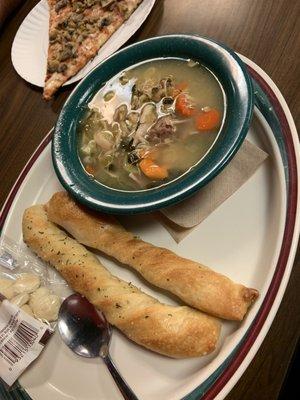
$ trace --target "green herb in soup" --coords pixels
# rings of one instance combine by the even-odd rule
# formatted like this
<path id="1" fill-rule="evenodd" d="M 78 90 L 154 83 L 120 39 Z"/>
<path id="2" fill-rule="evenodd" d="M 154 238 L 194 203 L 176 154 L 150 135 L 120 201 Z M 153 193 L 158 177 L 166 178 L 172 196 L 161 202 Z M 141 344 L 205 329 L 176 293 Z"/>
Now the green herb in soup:
<path id="1" fill-rule="evenodd" d="M 224 107 L 224 100 L 221 87 L 211 72 L 196 62 L 173 59 L 160 59 L 141 64 L 120 74 L 108 82 L 95 96 L 89 105 L 89 109 L 80 124 L 79 154 L 85 170 L 101 183 L 113 188 L 132 191 L 146 189 L 162 185 L 182 175 L 202 159 L 214 142 L 222 122 Z"/>

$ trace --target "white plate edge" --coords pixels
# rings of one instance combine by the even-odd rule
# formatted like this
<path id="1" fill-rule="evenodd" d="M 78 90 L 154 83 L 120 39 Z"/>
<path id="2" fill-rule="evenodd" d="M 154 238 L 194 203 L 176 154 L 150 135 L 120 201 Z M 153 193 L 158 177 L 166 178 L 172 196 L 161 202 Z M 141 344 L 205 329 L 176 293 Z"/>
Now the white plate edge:
<path id="1" fill-rule="evenodd" d="M 205 374 L 202 378 L 200 385 L 215 372 L 217 368 L 222 365 L 226 358 L 217 359 L 220 357 L 218 357 L 211 361 L 210 365 Z M 178 390 L 179 396 L 176 396 L 176 400 L 178 400 L 185 396 L 189 394 L 196 389 L 199 384 L 195 383 L 196 378 L 196 375 L 192 381 L 188 384 L 184 386 L 180 392 Z M 22 191 L 23 187 L 26 186 L 27 182 L 31 177 L 31 173 L 33 172 L 33 168 L 31 167 L 26 176 L 19 187 L 17 192 L 10 207 L 10 209 L 14 207 L 15 203 L 18 199 L 17 193 Z M 274 274 L 274 269 L 270 270 L 265 283 L 264 288 L 261 293 L 261 299 L 263 300 L 268 289 L 270 285 L 272 278 Z M 274 256 L 274 260 L 277 260 L 280 249 L 280 245 L 282 241 L 284 226 L 284 220 L 280 224 L 281 228 L 281 232 L 278 236 L 276 250 L 276 252 Z M 241 339 L 244 335 L 249 327 L 242 327 L 241 330 L 243 331 L 238 334 L 239 337 L 231 339 L 233 349 L 240 343 Z M 49 135 L 51 131 L 51 129 L 44 139 L 37 148 L 33 155 L 27 163 L 20 174 L 26 169 L 32 158 L 39 148 Z M 37 158 L 34 163 L 39 161 L 39 158 L 47 148 L 47 147 L 52 145 L 50 141 L 43 149 L 39 154 Z M 268 125 L 265 121 L 264 117 L 260 117 L 261 113 L 256 109 L 257 116 L 262 124 L 264 122 L 268 127 Z M 280 181 L 284 181 L 284 176 L 283 167 L 280 170 Z M 252 308 L 250 311 L 249 315 L 255 312 L 257 313 L 259 311 Z M 6 228 L 6 224 L 9 223 L 8 218 L 5 222 L 3 229 L 4 231 Z M 284 197 L 282 207 L 284 207 L 285 201 Z M 276 158 L 280 157 L 277 153 Z"/>
<path id="2" fill-rule="evenodd" d="M 298 193 L 298 206 L 295 224 L 295 229 L 290 252 L 285 272 L 282 278 L 281 283 L 268 316 L 247 355 L 237 370 L 228 382 L 215 398 L 219 400 L 223 399 L 235 385 L 254 357 L 267 333 L 274 319 L 283 297 L 290 275 L 292 269 L 293 263 L 297 248 L 298 240 L 296 233 L 300 231 L 300 214 L 299 209 L 300 197 L 300 193 Z M 266 73 L 252 61 L 243 56 L 240 57 L 245 61 L 265 79 L 274 91 L 284 111 L 291 129 L 296 156 L 297 170 L 300 171 L 300 147 L 296 128 L 290 111 L 282 95 L 276 85 Z M 18 192 L 25 185 L 30 176 L 30 169 L 18 189 Z M 16 181 L 16 182 L 27 167 L 37 150 L 36 150 L 30 158 L 20 173 Z M 15 185 L 14 185 L 9 193 L 1 211 L 2 212 L 5 207 L 10 196 L 14 189 Z M 10 208 L 13 207 L 16 196 L 15 196 Z M 45 137 L 37 148 L 38 149 L 45 140 Z M 52 129 L 51 129 L 46 136 L 48 136 Z"/>
<path id="3" fill-rule="evenodd" d="M 272 306 L 264 323 L 260 331 L 246 356 L 231 378 L 215 398 L 215 400 L 224 400 L 226 395 L 230 392 L 239 380 L 257 353 L 271 326 L 274 320 L 284 295 L 292 270 L 299 240 L 300 224 L 300 191 L 299 189 L 297 199 L 297 209 L 295 221 L 295 227 L 289 255 L 285 271 L 281 280 L 281 282 Z M 251 60 L 243 55 L 239 54 L 243 61 L 250 66 L 264 78 L 276 95 L 285 113 L 292 135 L 296 158 L 299 187 L 300 185 L 300 145 L 296 127 L 292 116 L 288 106 L 284 98 L 279 89 L 270 77 L 256 64 Z"/>

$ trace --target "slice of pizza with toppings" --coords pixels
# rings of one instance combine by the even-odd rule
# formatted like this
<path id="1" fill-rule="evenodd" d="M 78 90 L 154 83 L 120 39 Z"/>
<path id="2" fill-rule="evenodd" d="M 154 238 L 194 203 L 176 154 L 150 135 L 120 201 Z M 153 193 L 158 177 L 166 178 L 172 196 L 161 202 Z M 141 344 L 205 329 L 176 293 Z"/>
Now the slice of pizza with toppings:
<path id="1" fill-rule="evenodd" d="M 143 0 L 48 0 L 50 12 L 49 29 L 49 42 L 47 66 L 47 71 L 43 95 L 46 100 L 50 99 L 63 83 L 76 74 L 86 65 L 89 60 L 96 56 L 100 48 L 133 12 Z"/>

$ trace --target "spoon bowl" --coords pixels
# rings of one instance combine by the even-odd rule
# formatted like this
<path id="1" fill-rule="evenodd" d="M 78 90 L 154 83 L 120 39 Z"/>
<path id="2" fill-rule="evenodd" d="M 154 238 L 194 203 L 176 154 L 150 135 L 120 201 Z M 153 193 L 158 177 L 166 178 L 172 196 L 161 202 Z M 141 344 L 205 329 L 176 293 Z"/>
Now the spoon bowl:
<path id="1" fill-rule="evenodd" d="M 108 348 L 111 336 L 111 329 L 103 314 L 95 309 L 93 305 L 84 297 L 77 294 L 73 294 L 66 299 L 62 304 L 59 311 L 58 328 L 61 336 L 63 340 L 72 351 L 81 356 L 91 358 L 99 357 L 100 353 L 103 353 L 103 347 Z"/>
<path id="2" fill-rule="evenodd" d="M 58 317 L 58 329 L 62 339 L 69 348 L 78 355 L 88 358 L 92 358 L 101 357 L 104 361 L 122 394 L 124 399 L 131 400 L 139 400 L 119 373 L 116 367 L 110 357 L 109 352 L 109 345 L 112 331 L 104 315 L 99 311 L 84 297 L 79 294 L 73 294 L 66 298 L 61 305 Z"/>

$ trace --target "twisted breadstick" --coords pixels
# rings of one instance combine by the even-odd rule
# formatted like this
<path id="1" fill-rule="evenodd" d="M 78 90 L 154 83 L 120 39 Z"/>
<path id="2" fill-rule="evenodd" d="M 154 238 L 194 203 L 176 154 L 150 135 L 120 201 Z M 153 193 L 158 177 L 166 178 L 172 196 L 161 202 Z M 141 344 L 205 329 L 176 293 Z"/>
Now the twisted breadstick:
<path id="1" fill-rule="evenodd" d="M 114 218 L 98 213 L 92 213 L 78 205 L 66 192 L 59 192 L 53 195 L 46 207 L 49 219 L 65 229 L 82 244 L 99 250 L 138 271 L 147 281 L 176 295 L 189 305 L 215 316 L 232 320 L 242 320 L 249 306 L 254 302 L 258 295 L 258 291 L 233 282 L 228 278 L 196 262 L 180 257 L 171 251 L 163 248 L 156 247 L 137 238 L 131 233 L 125 230 Z"/>
<path id="2" fill-rule="evenodd" d="M 220 325 L 217 320 L 202 313 L 187 307 L 176 307 L 162 304 L 157 300 L 141 291 L 134 286 L 111 275 L 93 254 L 75 240 L 69 237 L 49 220 L 44 206 L 36 205 L 26 210 L 23 217 L 23 237 L 26 244 L 39 256 L 56 268 L 72 288 L 83 295 L 100 310 L 104 313 L 108 321 L 119 329 L 133 341 L 153 351 L 175 358 L 193 357 L 208 354 L 214 350 L 220 333 Z"/>

